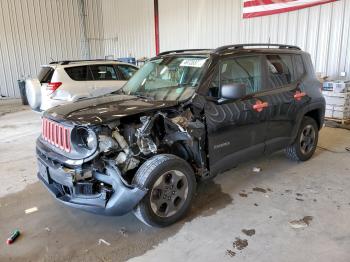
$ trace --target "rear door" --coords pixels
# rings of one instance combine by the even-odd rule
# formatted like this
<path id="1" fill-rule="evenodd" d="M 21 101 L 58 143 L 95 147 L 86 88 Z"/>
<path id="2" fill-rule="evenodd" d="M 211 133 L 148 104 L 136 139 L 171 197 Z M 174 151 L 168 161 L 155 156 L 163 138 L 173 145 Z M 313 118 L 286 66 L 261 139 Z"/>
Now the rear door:
<path id="1" fill-rule="evenodd" d="M 263 154 L 265 145 L 265 140 L 267 125 L 267 115 L 266 106 L 268 106 L 260 95 L 263 90 L 263 58 L 259 55 L 252 56 L 236 57 L 223 60 L 220 64 L 217 75 L 210 87 L 208 92 L 209 96 L 214 97 L 212 101 L 208 100 L 204 108 L 206 118 L 208 138 L 210 173 L 215 174 L 233 167 L 238 163 L 255 157 Z M 242 83 L 246 85 L 246 92 L 247 96 L 241 99 L 233 101 L 228 101 L 219 103 L 214 101 L 220 101 L 220 86 L 230 83 Z"/>
<path id="2" fill-rule="evenodd" d="M 93 96 L 98 96 L 107 94 L 118 90 L 124 85 L 126 81 L 122 79 L 122 78 L 116 69 L 113 64 L 99 64 L 95 65 L 91 65 L 89 66 L 94 80 L 94 89 L 92 93 Z"/>
<path id="3" fill-rule="evenodd" d="M 305 106 L 309 100 L 309 98 L 303 91 L 304 89 L 302 80 L 305 75 L 305 71 L 301 56 L 297 54 L 270 54 L 265 56 L 267 68 L 267 82 L 265 95 L 265 99 L 269 104 L 269 113 L 268 126 L 266 140 L 266 153 L 270 153 L 284 148 L 290 144 L 297 125 L 298 113 L 302 111 L 301 108 Z"/>

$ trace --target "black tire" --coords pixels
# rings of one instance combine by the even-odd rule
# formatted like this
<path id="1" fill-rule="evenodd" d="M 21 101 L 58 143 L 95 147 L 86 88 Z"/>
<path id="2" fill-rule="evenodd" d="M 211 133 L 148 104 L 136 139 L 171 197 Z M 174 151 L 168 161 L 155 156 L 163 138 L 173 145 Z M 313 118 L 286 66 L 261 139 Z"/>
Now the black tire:
<path id="1" fill-rule="evenodd" d="M 319 131 L 319 130 L 318 126 L 316 122 L 313 118 L 305 116 L 302 121 L 296 138 L 293 144 L 289 146 L 285 149 L 286 156 L 290 159 L 294 161 L 306 161 L 310 159 L 314 153 L 316 149 L 318 141 Z M 314 136 L 312 139 L 312 134 L 309 139 L 307 138 L 310 143 L 305 150 L 305 140 L 304 143 L 300 140 L 304 139 L 305 135 L 304 137 L 305 132 L 308 132 L 306 128 L 311 128 L 308 130 L 314 130 L 309 132 L 314 132 Z"/>
<path id="2" fill-rule="evenodd" d="M 183 218 L 190 208 L 191 203 L 196 189 L 196 183 L 195 176 L 191 167 L 186 161 L 174 155 L 166 154 L 161 154 L 153 157 L 143 163 L 136 173 L 133 179 L 133 184 L 139 187 L 149 189 L 146 195 L 134 210 L 135 216 L 141 221 L 147 225 L 157 227 L 164 227 L 172 224 Z M 174 214 L 167 216 L 167 210 L 173 208 L 179 210 L 173 210 L 170 212 L 175 212 Z M 182 187 L 177 188 L 182 180 Z M 177 194 L 184 194 L 183 199 Z M 188 193 L 179 193 L 181 190 Z M 171 177 L 168 182 L 165 180 Z M 160 204 L 163 200 L 164 204 Z M 175 180 L 176 185 L 173 184 Z M 162 187 L 168 187 L 165 189 Z M 153 202 L 159 202 L 156 204 Z"/>

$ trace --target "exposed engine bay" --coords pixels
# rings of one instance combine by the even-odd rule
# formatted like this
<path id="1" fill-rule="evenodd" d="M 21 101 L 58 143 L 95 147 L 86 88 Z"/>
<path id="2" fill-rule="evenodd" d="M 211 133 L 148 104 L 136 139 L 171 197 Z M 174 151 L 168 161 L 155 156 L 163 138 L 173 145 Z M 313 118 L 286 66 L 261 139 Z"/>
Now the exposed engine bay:
<path id="1" fill-rule="evenodd" d="M 93 161 L 93 167 L 102 172 L 106 165 L 116 165 L 119 169 L 124 180 L 131 184 L 133 176 L 140 165 L 155 154 L 173 154 L 178 156 L 189 162 L 200 177 L 206 169 L 206 158 L 202 149 L 205 142 L 205 129 L 204 125 L 200 120 L 196 120 L 190 110 L 188 109 L 179 114 L 172 111 L 164 112 L 160 112 L 150 115 L 142 116 L 138 118 L 134 117 L 131 119 L 122 119 L 104 126 L 99 127 L 98 134 L 99 154 Z"/>

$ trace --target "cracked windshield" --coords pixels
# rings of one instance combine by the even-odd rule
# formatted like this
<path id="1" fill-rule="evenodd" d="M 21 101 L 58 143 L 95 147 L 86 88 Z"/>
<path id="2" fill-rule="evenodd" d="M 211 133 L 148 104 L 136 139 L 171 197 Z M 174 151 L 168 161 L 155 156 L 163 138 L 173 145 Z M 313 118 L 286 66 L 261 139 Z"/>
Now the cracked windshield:
<path id="1" fill-rule="evenodd" d="M 144 98 L 156 100 L 177 101 L 186 100 L 192 96 L 200 82 L 204 69 L 207 57 L 173 57 L 169 58 L 166 58 L 154 60 L 149 62 L 141 69 L 130 80 L 123 88 L 123 92 L 129 95 L 133 95 Z"/>

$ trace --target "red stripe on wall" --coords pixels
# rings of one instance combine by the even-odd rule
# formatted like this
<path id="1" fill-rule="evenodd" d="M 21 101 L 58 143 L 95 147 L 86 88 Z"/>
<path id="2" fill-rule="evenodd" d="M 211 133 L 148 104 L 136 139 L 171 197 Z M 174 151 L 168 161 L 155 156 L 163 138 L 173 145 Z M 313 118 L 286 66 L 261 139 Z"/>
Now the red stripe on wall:
<path id="1" fill-rule="evenodd" d="M 269 15 L 276 14 L 293 11 L 305 8 L 316 6 L 321 4 L 325 4 L 337 1 L 339 0 L 328 0 L 328 1 L 313 3 L 303 5 L 299 6 L 284 8 L 273 10 L 263 11 L 259 12 L 247 13 L 243 13 L 243 18 L 251 18 L 265 16 Z"/>
<path id="2" fill-rule="evenodd" d="M 296 0 L 251 0 L 249 1 L 245 1 L 244 3 L 244 7 L 249 7 L 265 5 L 280 3 L 284 3 L 298 1 Z"/>

